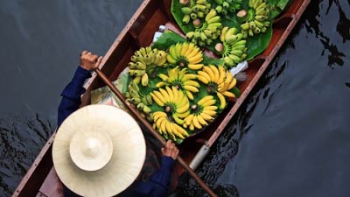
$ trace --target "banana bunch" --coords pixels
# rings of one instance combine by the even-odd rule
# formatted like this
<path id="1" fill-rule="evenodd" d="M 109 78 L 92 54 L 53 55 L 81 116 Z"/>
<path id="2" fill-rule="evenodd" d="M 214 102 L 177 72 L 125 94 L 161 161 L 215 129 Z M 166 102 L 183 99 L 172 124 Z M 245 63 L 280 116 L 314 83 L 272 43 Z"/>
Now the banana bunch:
<path id="1" fill-rule="evenodd" d="M 188 5 L 181 8 L 181 11 L 184 15 L 182 21 L 184 24 L 188 24 L 192 18 L 193 21 L 194 20 L 196 20 L 198 18 L 203 18 L 209 11 L 211 7 L 211 4 L 205 0 L 191 0 Z"/>
<path id="2" fill-rule="evenodd" d="M 177 138 L 184 139 L 189 136 L 188 132 L 182 127 L 173 121 L 171 117 L 169 117 L 167 113 L 160 111 L 158 111 L 153 113 L 153 120 L 154 118 L 153 128 L 159 132 L 161 134 L 167 139 L 172 139 L 173 141 L 177 141 Z"/>
<path id="3" fill-rule="evenodd" d="M 243 11 L 242 14 L 237 14 L 239 21 L 244 21 L 241 25 L 242 31 L 244 37 L 251 36 L 262 33 L 265 33 L 270 25 L 270 19 L 269 21 L 270 13 L 270 7 L 267 3 L 266 0 L 249 0 L 248 5 L 250 9 L 246 12 Z"/>
<path id="4" fill-rule="evenodd" d="M 197 45 L 201 46 L 210 45 L 220 34 L 222 28 L 221 17 L 217 15 L 217 13 L 215 9 L 211 9 L 207 15 L 205 17 L 203 23 L 201 20 L 197 19 L 193 21 L 194 27 L 195 25 L 195 29 L 196 30 L 187 32 L 186 35 L 187 39 Z"/>
<path id="5" fill-rule="evenodd" d="M 212 65 L 207 65 L 209 66 L 204 66 L 202 70 L 201 71 L 197 71 L 198 75 L 198 79 L 203 83 L 208 85 L 208 89 L 207 87 L 209 93 L 215 93 L 218 98 L 220 102 L 219 109 L 224 109 L 225 108 L 227 104 L 226 97 L 234 98 L 236 97 L 236 95 L 229 91 L 236 86 L 237 80 L 233 76 L 231 73 L 226 71 L 223 66 L 219 66 L 219 67 Z"/>
<path id="6" fill-rule="evenodd" d="M 208 96 L 204 96 L 201 100 L 199 100 L 197 104 L 192 106 L 192 113 L 187 116 L 184 120 L 183 128 L 188 128 L 192 131 L 196 129 L 202 129 L 215 119 L 217 112 L 218 107 L 215 105 L 216 101 L 212 95 L 206 95 Z"/>
<path id="7" fill-rule="evenodd" d="M 167 61 L 167 56 L 166 52 L 162 50 L 154 49 L 152 51 L 151 47 L 143 47 L 134 53 L 134 54 L 131 58 L 131 62 L 128 63 L 129 69 L 129 75 L 133 77 L 134 82 L 137 84 L 141 82 L 141 85 L 146 86 L 148 85 L 149 79 L 149 71 L 153 69 L 154 69 L 155 66 L 165 66 L 165 65 Z"/>
<path id="8" fill-rule="evenodd" d="M 157 105 L 161 107 L 164 107 L 164 112 L 168 113 L 175 115 L 173 117 L 178 124 L 182 124 L 182 120 L 181 119 L 187 116 L 189 112 L 190 103 L 186 95 L 180 90 L 173 86 L 173 87 L 166 86 L 165 88 L 158 88 L 160 89 L 152 91 L 150 94 Z"/>
<path id="9" fill-rule="evenodd" d="M 187 73 L 187 68 L 180 69 L 177 65 L 176 67 L 167 71 L 168 75 L 163 74 L 161 73 L 157 76 L 163 80 L 159 82 L 156 85 L 157 88 L 160 88 L 164 86 L 171 86 L 175 87 L 179 90 L 180 89 L 184 92 L 189 99 L 193 100 L 194 98 L 193 93 L 199 92 L 199 90 L 200 84 L 194 79 L 197 79 L 197 75 L 193 74 Z"/>
<path id="10" fill-rule="evenodd" d="M 216 51 L 222 54 L 222 57 L 226 67 L 230 68 L 237 65 L 239 63 L 243 61 L 247 56 L 247 52 L 246 41 L 243 37 L 243 34 L 239 32 L 237 28 L 234 27 L 230 28 L 226 26 L 222 29 L 221 33 L 220 38 L 221 43 L 217 43 L 215 47 Z"/>
<path id="11" fill-rule="evenodd" d="M 164 88 L 160 88 L 150 93 L 150 94 L 157 105 L 164 108 L 164 113 L 163 111 L 159 112 L 159 111 L 153 113 L 153 118 L 156 129 L 162 134 L 166 133 L 172 137 L 175 141 L 174 137 L 176 136 L 182 139 L 189 136 L 186 130 L 178 125 L 183 125 L 185 116 L 186 118 L 190 113 L 190 105 L 189 101 L 187 97 L 184 93 L 173 86 L 171 87 L 167 86 Z"/>
<path id="12" fill-rule="evenodd" d="M 241 8 L 242 0 L 215 0 L 216 5 L 215 10 L 220 14 L 226 15 L 230 13 L 234 13 Z"/>
<path id="13" fill-rule="evenodd" d="M 185 43 L 178 43 L 169 47 L 169 50 L 166 58 L 169 63 L 174 65 L 177 66 L 183 67 L 187 67 L 193 70 L 197 70 L 202 68 L 203 64 L 199 64 L 203 59 L 203 54 L 201 51 L 195 44 L 187 42 L 183 42 Z"/>
<path id="14" fill-rule="evenodd" d="M 142 117 L 146 118 L 149 121 L 153 121 L 153 117 L 151 113 L 152 110 L 151 109 L 149 106 L 153 104 L 153 100 L 151 96 L 152 95 L 141 96 L 143 95 L 139 94 L 140 90 L 138 85 L 132 81 L 128 84 L 128 90 L 125 94 L 126 100 L 132 103 L 140 113 Z"/>

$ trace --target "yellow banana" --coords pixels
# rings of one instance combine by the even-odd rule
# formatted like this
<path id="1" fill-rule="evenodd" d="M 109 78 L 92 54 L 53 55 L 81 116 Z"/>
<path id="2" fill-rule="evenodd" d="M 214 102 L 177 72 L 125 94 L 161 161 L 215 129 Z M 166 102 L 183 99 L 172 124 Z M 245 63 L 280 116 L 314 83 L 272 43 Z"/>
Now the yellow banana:
<path id="1" fill-rule="evenodd" d="M 189 102 L 186 102 L 185 104 L 180 107 L 176 109 L 176 112 L 180 114 L 184 113 L 188 110 L 190 106 Z"/>
<path id="2" fill-rule="evenodd" d="M 157 83 L 156 86 L 158 88 L 168 85 L 169 84 L 163 81 L 161 81 Z"/>
<path id="3" fill-rule="evenodd" d="M 198 88 L 200 85 L 197 81 L 193 80 L 186 80 L 188 81 L 184 81 L 183 84 L 186 85 L 190 85 Z"/>
<path id="4" fill-rule="evenodd" d="M 174 126 L 177 130 L 177 131 L 183 135 L 184 136 L 188 137 L 189 135 L 187 131 L 180 126 L 178 125 L 174 125 Z"/>
<path id="5" fill-rule="evenodd" d="M 219 84 L 223 83 L 226 76 L 226 71 L 224 67 L 223 66 L 219 66 L 218 71 L 219 69 L 219 77 L 217 83 Z"/>
<path id="6" fill-rule="evenodd" d="M 194 99 L 194 97 L 191 91 L 187 91 L 185 92 L 187 96 L 190 100 L 192 100 Z"/>
<path id="7" fill-rule="evenodd" d="M 201 69 L 204 65 L 202 64 L 188 64 L 188 67 L 193 70 L 197 70 Z"/>
<path id="8" fill-rule="evenodd" d="M 199 92 L 199 89 L 197 87 L 190 85 L 184 85 L 184 87 L 183 85 L 184 89 L 192 92 Z"/>
<path id="9" fill-rule="evenodd" d="M 207 106 L 203 108 L 203 111 L 206 110 L 216 111 L 218 108 L 216 105 L 210 105 L 212 106 Z"/>
<path id="10" fill-rule="evenodd" d="M 196 72 L 198 73 L 198 79 L 204 83 L 207 84 L 211 81 L 212 81 L 211 77 L 210 76 L 207 72 L 201 71 Z M 204 80 L 200 80 L 203 78 L 200 78 L 200 76 L 204 78 L 206 79 Z"/>
<path id="11" fill-rule="evenodd" d="M 211 95 L 207 95 L 205 96 L 200 100 L 198 101 L 198 105 L 201 105 L 206 102 L 210 100 L 213 100 L 215 98 Z"/>
<path id="12" fill-rule="evenodd" d="M 168 119 L 165 117 L 163 117 L 158 120 L 160 121 L 159 125 L 160 123 L 159 128 L 162 128 L 160 129 L 164 132 L 162 133 L 166 133 L 167 128 L 166 127 L 167 122 L 168 124 Z"/>
<path id="13" fill-rule="evenodd" d="M 162 73 L 160 73 L 159 75 L 158 73 L 158 77 L 162 79 L 163 81 L 167 81 L 168 79 L 170 77 Z"/>
<path id="14" fill-rule="evenodd" d="M 203 60 L 203 54 L 200 52 L 196 54 L 196 55 L 189 58 L 188 59 L 189 64 L 197 64 Z"/>
<path id="15" fill-rule="evenodd" d="M 220 41 L 223 42 L 225 41 L 225 35 L 229 28 L 230 27 L 226 26 L 221 30 L 220 39 Z"/>
<path id="16" fill-rule="evenodd" d="M 214 80 L 217 84 L 218 83 L 220 76 L 220 75 L 219 71 L 217 67 L 213 65 L 209 65 L 209 68 L 213 71 L 214 75 Z"/>
<path id="17" fill-rule="evenodd" d="M 191 111 L 189 110 L 183 113 L 179 114 L 176 115 L 180 118 L 185 118 L 189 115 Z"/>
<path id="18" fill-rule="evenodd" d="M 170 55 L 175 61 L 177 58 L 176 47 L 175 49 L 176 45 L 172 45 L 169 47 L 169 51 L 168 55 Z"/>
<path id="19" fill-rule="evenodd" d="M 205 21 L 209 21 L 209 20 L 217 15 L 216 11 L 214 10 L 216 9 L 211 9 L 207 15 L 206 14 Z"/>
<path id="20" fill-rule="evenodd" d="M 236 86 L 237 80 L 234 76 L 231 82 L 228 87 L 228 91 L 229 90 Z"/>
<path id="21" fill-rule="evenodd" d="M 174 101 L 174 96 L 172 90 L 169 86 L 167 86 L 165 87 L 167 92 L 169 96 L 170 101 Z"/>
<path id="22" fill-rule="evenodd" d="M 167 101 L 165 97 L 163 96 L 161 92 L 157 91 L 153 91 L 152 93 L 153 93 L 152 97 L 154 100 L 154 97 L 158 98 L 163 104 L 164 105 Z"/>
<path id="23" fill-rule="evenodd" d="M 188 42 L 184 42 L 182 45 L 182 49 L 180 54 L 181 56 L 185 56 L 186 53 L 189 48 L 189 43 Z"/>
<path id="24" fill-rule="evenodd" d="M 186 122 L 184 120 L 179 118 L 176 114 L 173 114 L 172 116 L 175 122 L 180 125 L 184 124 Z"/>
<path id="25" fill-rule="evenodd" d="M 141 81 L 141 76 L 136 76 L 133 80 L 134 85 L 135 84 L 139 84 Z"/>
<path id="26" fill-rule="evenodd" d="M 192 50 L 193 51 L 188 52 L 190 53 L 186 55 L 187 60 L 188 59 L 193 57 L 199 53 L 202 54 L 200 50 L 197 46 L 194 46 Z"/>
<path id="27" fill-rule="evenodd" d="M 182 48 L 182 44 L 180 43 L 176 43 L 175 47 L 175 51 L 176 57 L 180 57 L 181 55 Z"/>
<path id="28" fill-rule="evenodd" d="M 186 52 L 183 56 L 188 57 L 190 53 L 191 54 L 193 52 L 196 47 L 192 42 L 188 44 L 188 48 Z"/>
<path id="29" fill-rule="evenodd" d="M 205 113 L 200 113 L 200 116 L 205 120 L 211 122 L 214 120 L 214 117 L 211 116 Z"/>
<path id="30" fill-rule="evenodd" d="M 185 139 L 185 137 L 179 132 L 178 127 L 175 127 L 179 125 L 172 123 L 171 122 L 172 125 L 173 133 L 178 137 L 182 139 Z"/>
<path id="31" fill-rule="evenodd" d="M 198 79 L 205 84 L 208 84 L 209 83 L 208 79 L 203 76 L 199 75 L 198 74 Z"/>
<path id="32" fill-rule="evenodd" d="M 169 54 L 168 53 L 166 57 L 168 62 L 172 64 L 176 64 L 177 63 L 176 59 L 175 59 Z"/>
<path id="33" fill-rule="evenodd" d="M 196 115 L 195 117 L 194 115 L 192 122 L 194 126 L 198 129 L 202 129 L 202 126 L 199 122 Z"/>
<path id="34" fill-rule="evenodd" d="M 204 113 L 212 117 L 216 116 L 216 113 L 218 112 L 211 110 L 203 109 L 202 113 Z"/>
<path id="35" fill-rule="evenodd" d="M 178 101 L 179 99 L 180 93 L 178 89 L 174 86 L 172 86 L 172 90 L 173 96 L 174 101 Z"/>
<path id="36" fill-rule="evenodd" d="M 153 97 L 152 98 L 157 104 L 158 105 L 162 107 L 164 106 L 164 102 L 160 101 L 162 100 L 160 99 L 152 93 L 149 94 Z"/>
<path id="37" fill-rule="evenodd" d="M 209 125 L 208 124 L 208 123 L 201 115 L 197 115 L 198 122 L 202 125 L 205 126 Z"/>
<path id="38" fill-rule="evenodd" d="M 219 92 L 217 92 L 217 95 L 219 99 L 220 103 L 219 107 L 220 109 L 224 109 L 226 106 L 226 98 L 223 96 L 224 95 Z"/>
<path id="39" fill-rule="evenodd" d="M 141 84 L 144 86 L 147 86 L 149 81 L 149 78 L 147 73 L 144 73 L 142 76 L 141 80 Z"/>
<path id="40" fill-rule="evenodd" d="M 182 77 L 182 81 L 188 81 L 186 80 L 196 79 L 197 77 L 197 75 L 193 74 L 186 74 Z"/>
<path id="41" fill-rule="evenodd" d="M 210 66 L 206 66 L 202 68 L 204 69 L 203 70 L 207 73 L 209 74 L 207 75 L 209 75 L 211 80 L 209 81 L 214 81 L 215 80 L 215 76 L 213 72 L 209 67 Z"/>
<path id="42" fill-rule="evenodd" d="M 235 94 L 231 93 L 233 92 L 226 91 L 222 93 L 224 96 L 232 98 L 236 98 Z"/>
<path id="43" fill-rule="evenodd" d="M 204 107 L 210 106 L 215 104 L 216 102 L 216 100 L 214 99 L 209 99 L 204 101 L 203 101 L 201 105 Z"/>

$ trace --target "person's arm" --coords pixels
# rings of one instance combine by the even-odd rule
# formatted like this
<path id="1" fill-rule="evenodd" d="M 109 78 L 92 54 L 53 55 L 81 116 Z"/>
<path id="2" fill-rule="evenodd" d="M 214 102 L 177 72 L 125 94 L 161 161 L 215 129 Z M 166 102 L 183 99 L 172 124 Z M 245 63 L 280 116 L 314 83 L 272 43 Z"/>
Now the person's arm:
<path id="1" fill-rule="evenodd" d="M 78 109 L 81 103 L 81 96 L 85 91 L 83 85 L 85 80 L 91 77 L 91 71 L 97 68 L 102 61 L 102 57 L 99 57 L 86 51 L 83 51 L 80 58 L 80 65 L 77 69 L 72 80 L 64 89 L 61 94 L 62 98 L 58 109 L 58 113 L 57 126 L 59 127 L 66 118 L 73 112 Z"/>
<path id="2" fill-rule="evenodd" d="M 58 120 L 57 122 L 58 128 L 66 118 L 73 112 L 78 109 L 81 103 L 81 95 L 85 92 L 85 88 L 83 86 L 85 80 L 91 77 L 91 72 L 81 67 L 78 67 L 71 82 L 65 87 L 61 94 L 62 98 L 58 109 Z"/>
<path id="3" fill-rule="evenodd" d="M 166 145 L 167 146 L 161 149 L 163 155 L 161 159 L 161 166 L 159 170 L 154 174 L 151 176 L 150 181 L 154 183 L 155 187 L 153 192 L 153 196 L 165 196 L 168 192 L 168 188 L 171 175 L 171 172 L 174 166 L 175 162 L 178 156 L 179 151 L 176 147 L 175 144 L 168 140 Z"/>
<path id="4" fill-rule="evenodd" d="M 170 179 L 171 172 L 173 168 L 176 159 L 178 155 L 179 151 L 174 144 L 170 141 L 168 141 L 165 148 L 162 148 L 162 161 L 160 169 L 153 174 L 148 182 L 135 181 L 131 186 L 122 193 L 116 196 L 121 197 L 137 196 L 142 197 L 166 197 L 168 193 L 168 187 Z"/>

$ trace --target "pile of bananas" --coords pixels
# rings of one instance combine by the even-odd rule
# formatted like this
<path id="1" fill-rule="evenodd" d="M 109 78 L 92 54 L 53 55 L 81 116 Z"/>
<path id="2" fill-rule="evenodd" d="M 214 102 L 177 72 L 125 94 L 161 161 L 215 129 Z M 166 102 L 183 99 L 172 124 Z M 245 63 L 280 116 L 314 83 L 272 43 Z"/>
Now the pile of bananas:
<path id="1" fill-rule="evenodd" d="M 204 22 L 198 19 L 194 20 L 193 23 L 195 27 L 195 29 L 196 30 L 187 32 L 186 35 L 187 39 L 197 45 L 201 46 L 210 45 L 220 34 L 222 28 L 221 17 L 216 14 L 218 13 L 214 10 L 216 9 L 211 9 L 207 15 L 205 17 Z"/>
<path id="2" fill-rule="evenodd" d="M 193 70 L 197 70 L 200 69 L 204 65 L 200 64 L 199 64 L 203 59 L 203 54 L 200 49 L 199 47 L 192 43 L 185 42 L 183 43 L 179 43 L 170 46 L 169 51 L 167 57 L 166 57 L 168 62 L 173 65 L 183 67 L 187 67 Z"/>
<path id="3" fill-rule="evenodd" d="M 166 52 L 162 50 L 154 49 L 152 51 L 151 47 L 143 47 L 134 53 L 134 54 L 131 58 L 131 63 L 130 61 L 128 65 L 129 67 L 129 75 L 133 77 L 134 82 L 138 85 L 141 81 L 141 85 L 146 86 L 148 85 L 149 79 L 149 71 L 151 71 L 157 66 L 165 66 L 167 61 L 167 54 Z"/>
<path id="4" fill-rule="evenodd" d="M 189 114 L 184 120 L 183 128 L 188 128 L 192 131 L 196 129 L 201 129 L 206 126 L 215 119 L 215 118 L 217 114 L 217 108 L 219 108 L 215 105 L 216 101 L 212 95 L 208 95 L 199 100 L 197 104 L 192 106 L 191 109 L 191 114 Z"/>
<path id="5" fill-rule="evenodd" d="M 265 0 L 249 0 L 248 5 L 250 9 L 249 9 L 247 13 L 245 10 L 240 11 L 237 15 L 238 19 L 238 21 L 242 22 L 241 26 L 243 35 L 245 37 L 249 36 L 253 36 L 256 34 L 265 33 L 270 25 L 270 7 Z"/>
<path id="6" fill-rule="evenodd" d="M 153 117 L 151 113 L 151 111 L 152 111 L 150 107 L 153 103 L 153 99 L 152 99 L 151 95 L 148 95 L 144 96 L 140 94 L 140 89 L 138 85 L 132 81 L 128 84 L 128 90 L 125 94 L 125 96 L 127 99 L 127 101 L 131 102 L 137 109 L 140 112 L 141 116 L 145 118 L 149 121 L 153 121 Z"/>
<path id="7" fill-rule="evenodd" d="M 219 67 L 212 65 L 207 65 L 209 66 L 204 66 L 202 70 L 198 71 L 197 70 L 199 80 L 208 86 L 207 89 L 210 94 L 216 93 L 216 95 L 218 98 L 220 102 L 219 109 L 224 109 L 225 108 L 227 104 L 226 97 L 230 98 L 234 98 L 236 97 L 236 95 L 229 91 L 236 86 L 237 81 L 235 77 L 229 72 L 226 71 L 223 66 L 219 66 Z"/>
<path id="8" fill-rule="evenodd" d="M 247 52 L 246 41 L 243 37 L 242 33 L 238 31 L 238 29 L 234 27 L 230 28 L 226 26 L 222 29 L 221 33 L 220 38 L 221 43 L 217 43 L 215 47 L 216 51 L 221 54 L 224 61 L 225 66 L 229 68 L 235 66 L 239 63 L 243 61 L 247 56 Z"/>
<path id="9" fill-rule="evenodd" d="M 160 132 L 159 133 L 169 137 L 176 142 L 176 138 L 184 139 L 189 136 L 188 132 L 179 125 L 184 125 L 184 118 L 188 116 L 190 112 L 190 105 L 189 101 L 187 97 L 184 93 L 173 86 L 171 88 L 167 86 L 164 88 L 160 88 L 150 93 L 150 94 L 157 105 L 164 108 L 164 111 L 157 111 L 153 113 L 153 118 L 154 122 L 153 127 Z"/>
<path id="10" fill-rule="evenodd" d="M 234 13 L 240 9 L 241 8 L 242 0 L 215 0 L 215 2 L 217 5 L 215 8 L 215 9 L 219 14 L 226 15 L 230 12 L 230 13 Z"/>
<path id="11" fill-rule="evenodd" d="M 193 100 L 194 98 L 193 93 L 199 92 L 199 89 L 200 85 L 196 80 L 198 75 L 194 74 L 187 73 L 187 68 L 182 68 L 181 71 L 178 66 L 176 67 L 167 71 L 167 75 L 162 73 L 158 74 L 158 77 L 162 79 L 161 81 L 156 84 L 156 88 L 160 88 L 164 86 L 172 86 L 177 88 L 178 89 L 183 91 L 189 99 Z"/>
<path id="12" fill-rule="evenodd" d="M 184 24 L 188 24 L 192 18 L 193 21 L 194 20 L 196 20 L 198 18 L 203 18 L 209 11 L 211 7 L 211 4 L 206 1 L 208 0 L 190 0 L 189 2 L 185 2 L 185 6 L 181 8 L 181 10 L 184 15 L 182 21 Z"/>

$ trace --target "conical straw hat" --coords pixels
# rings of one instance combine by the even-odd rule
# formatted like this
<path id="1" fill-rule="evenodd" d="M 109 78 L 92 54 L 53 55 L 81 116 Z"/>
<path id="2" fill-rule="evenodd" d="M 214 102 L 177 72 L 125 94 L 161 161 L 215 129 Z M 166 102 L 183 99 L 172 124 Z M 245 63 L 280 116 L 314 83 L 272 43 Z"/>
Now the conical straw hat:
<path id="1" fill-rule="evenodd" d="M 136 121 L 127 113 L 121 109 L 113 106 L 100 104 L 98 105 L 90 105 L 79 109 L 66 118 L 58 130 L 53 145 L 53 161 L 57 174 L 63 183 L 70 189 L 76 193 L 83 196 L 100 197 L 112 196 L 118 194 L 131 185 L 139 174 L 145 160 L 146 149 L 144 137 L 140 128 Z"/>

